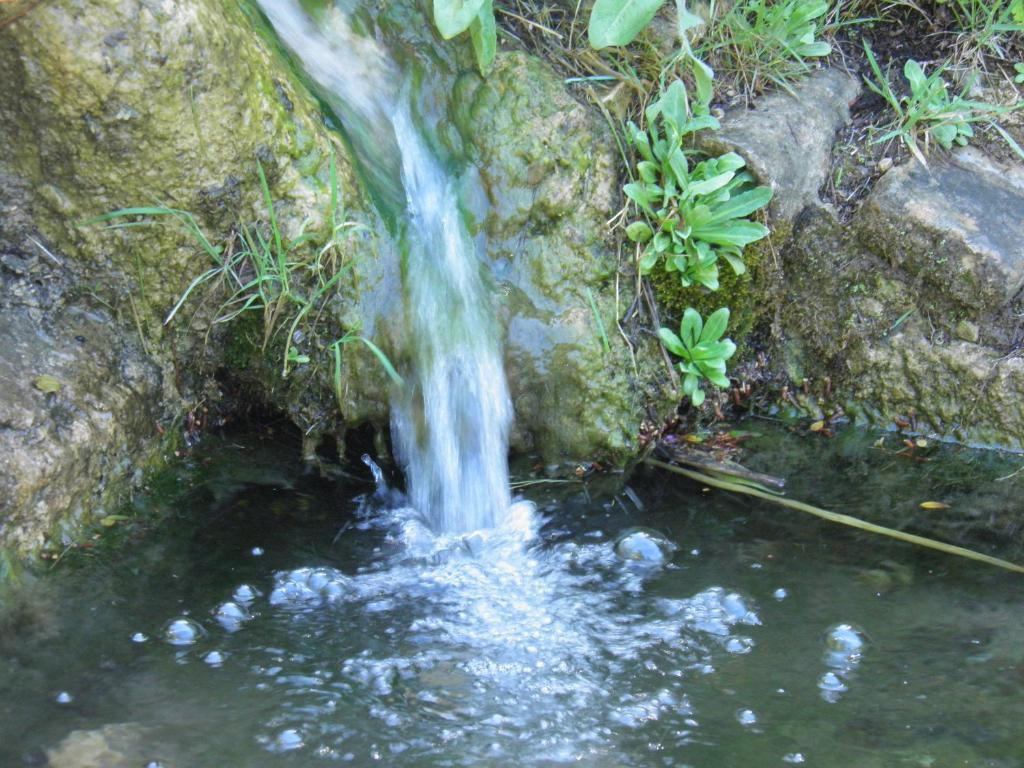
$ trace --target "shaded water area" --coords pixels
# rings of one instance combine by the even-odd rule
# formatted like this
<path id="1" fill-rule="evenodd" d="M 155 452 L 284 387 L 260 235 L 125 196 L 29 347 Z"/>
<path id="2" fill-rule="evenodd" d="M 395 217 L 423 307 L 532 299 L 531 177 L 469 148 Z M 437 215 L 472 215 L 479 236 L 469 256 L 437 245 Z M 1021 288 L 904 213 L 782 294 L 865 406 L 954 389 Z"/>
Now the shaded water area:
<path id="1" fill-rule="evenodd" d="M 250 436 L 206 443 L 168 479 L 170 491 L 136 500 L 139 515 L 164 517 L 152 531 L 130 534 L 122 523 L 104 534 L 122 542 L 68 555 L 53 575 L 21 596 L 40 624 L 3 638 L 0 647 L 0 766 L 51 765 L 174 766 L 368 765 L 819 766 L 1024 766 L 1024 607 L 1019 576 L 816 523 L 758 501 L 712 492 L 660 475 L 631 477 L 627 491 L 616 476 L 524 488 L 534 506 L 517 502 L 505 527 L 458 536 L 434 536 L 398 492 L 376 493 L 367 468 L 349 468 L 359 476 L 334 482 L 301 476 L 292 447 Z M 854 434 L 808 443 L 756 424 L 761 461 L 780 475 L 799 468 L 799 494 L 810 501 L 847 498 L 846 510 L 868 515 L 933 497 L 942 474 L 957 476 L 958 506 L 970 507 L 969 475 L 983 485 L 1013 466 L 997 456 L 937 448 L 929 465 L 877 452 L 870 436 Z M 660 532 L 676 547 L 661 566 L 621 555 L 659 555 L 635 537 L 620 541 L 636 525 Z"/>

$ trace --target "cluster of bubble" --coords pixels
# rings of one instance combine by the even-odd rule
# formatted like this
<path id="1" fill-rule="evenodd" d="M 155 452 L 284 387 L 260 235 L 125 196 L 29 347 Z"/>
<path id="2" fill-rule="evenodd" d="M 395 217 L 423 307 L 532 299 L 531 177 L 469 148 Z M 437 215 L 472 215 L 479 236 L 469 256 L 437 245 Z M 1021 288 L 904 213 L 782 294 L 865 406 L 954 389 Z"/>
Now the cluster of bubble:
<path id="1" fill-rule="evenodd" d="M 343 612 L 347 620 L 387 624 L 388 640 L 337 661 L 338 676 L 322 686 L 308 682 L 314 678 L 284 659 L 265 670 L 280 685 L 294 685 L 293 692 L 323 703 L 340 694 L 364 703 L 371 722 L 366 733 L 385 731 L 393 735 L 390 750 L 414 743 L 398 738 L 417 729 L 406 705 L 395 705 L 396 696 L 426 712 L 440 712 L 450 741 L 488 739 L 488 759 L 534 754 L 539 760 L 585 753 L 601 754 L 614 747 L 621 733 L 663 720 L 682 723 L 681 740 L 697 725 L 685 688 L 688 675 L 714 672 L 716 653 L 742 654 L 752 651 L 755 640 L 736 630 L 762 623 L 751 599 L 716 585 L 681 599 L 644 597 L 644 585 L 672 560 L 677 546 L 655 530 L 630 528 L 610 541 L 538 543 L 541 519 L 530 504 L 516 504 L 501 527 L 458 536 L 434 535 L 413 509 L 390 507 L 363 518 L 360 525 L 385 529 L 381 556 L 352 576 L 330 568 L 301 568 L 277 573 L 266 602 L 321 631 L 316 617 L 323 611 Z M 310 721 L 313 704 L 278 716 L 260 742 L 270 751 L 345 749 L 340 742 L 323 742 L 322 722 Z M 736 716 L 744 726 L 757 722 L 751 711 Z"/>
<path id="2" fill-rule="evenodd" d="M 351 580 L 338 570 L 324 567 L 318 568 L 305 567 L 276 574 L 274 587 L 269 596 L 270 606 L 300 610 L 314 610 L 323 606 L 341 601 L 350 591 Z"/>
<path id="3" fill-rule="evenodd" d="M 376 749 L 375 734 L 389 732 L 388 751 L 415 746 L 418 717 L 409 714 L 410 701 L 422 712 L 437 712 L 450 742 L 487 744 L 487 759 L 573 759 L 580 754 L 605 755 L 616 749 L 624 734 L 661 721 L 677 723 L 677 743 L 687 743 L 698 724 L 685 682 L 690 675 L 714 673 L 717 653 L 747 654 L 756 642 L 741 629 L 762 624 L 755 603 L 740 593 L 714 585 L 683 599 L 649 596 L 647 585 L 672 563 L 678 546 L 656 530 L 630 527 L 615 537 L 586 537 L 540 541 L 543 519 L 529 503 L 515 503 L 500 527 L 458 535 L 435 535 L 416 511 L 380 494 L 366 500 L 355 525 L 361 530 L 380 529 L 381 544 L 354 575 L 328 567 L 306 567 L 276 572 L 265 597 L 256 587 L 243 583 L 201 623 L 187 614 L 170 620 L 160 638 L 185 652 L 218 629 L 233 635 L 256 615 L 287 617 L 286 630 L 333 642 L 339 620 L 360 632 L 381 629 L 371 648 L 340 652 L 332 669 L 311 668 L 313 657 L 273 649 L 271 664 L 251 664 L 256 648 L 244 650 L 249 670 L 265 679 L 256 689 L 279 688 L 286 702 L 257 739 L 268 751 L 322 753 L 346 760 L 359 739 L 370 741 L 361 751 Z M 363 706 L 369 720 L 338 728 L 335 708 L 343 700 Z M 200 657 L 210 667 L 221 667 L 230 656 L 224 648 L 208 650 Z M 757 727 L 757 714 L 744 708 L 735 715 L 742 727 Z M 149 640 L 137 632 L 135 643 Z"/>
<path id="4" fill-rule="evenodd" d="M 848 623 L 841 623 L 833 626 L 826 632 L 825 639 L 824 663 L 829 669 L 818 677 L 818 686 L 821 696 L 827 702 L 836 703 L 848 689 L 848 685 L 861 661 L 866 645 L 866 636 L 860 628 Z"/>

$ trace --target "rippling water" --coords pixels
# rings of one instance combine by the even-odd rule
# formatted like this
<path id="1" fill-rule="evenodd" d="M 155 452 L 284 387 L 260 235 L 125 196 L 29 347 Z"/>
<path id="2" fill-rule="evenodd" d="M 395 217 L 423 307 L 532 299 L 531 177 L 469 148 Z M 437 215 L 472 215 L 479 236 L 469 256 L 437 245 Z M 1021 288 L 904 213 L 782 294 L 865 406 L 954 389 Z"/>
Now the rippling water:
<path id="1" fill-rule="evenodd" d="M 198 457 L 182 484 L 200 488 L 161 505 L 171 517 L 158 529 L 109 553 L 70 555 L 55 576 L 21 596 L 37 622 L 0 638 L 0 765 L 74 765 L 252 766 L 305 765 L 753 766 L 798 764 L 837 767 L 918 765 L 1019 766 L 1024 758 L 1020 730 L 1024 709 L 1024 614 L 1018 577 L 826 528 L 809 528 L 778 510 L 662 482 L 604 494 L 594 485 L 541 486 L 515 505 L 505 527 L 462 535 L 436 536 L 397 492 L 375 493 L 370 485 L 347 489 L 285 473 L 251 482 L 261 448 L 248 442 Z M 667 538 L 676 549 L 638 546 L 636 525 Z M 819 456 L 821 479 L 842 480 L 841 464 Z M 205 465 L 243 469 L 249 485 Z"/>

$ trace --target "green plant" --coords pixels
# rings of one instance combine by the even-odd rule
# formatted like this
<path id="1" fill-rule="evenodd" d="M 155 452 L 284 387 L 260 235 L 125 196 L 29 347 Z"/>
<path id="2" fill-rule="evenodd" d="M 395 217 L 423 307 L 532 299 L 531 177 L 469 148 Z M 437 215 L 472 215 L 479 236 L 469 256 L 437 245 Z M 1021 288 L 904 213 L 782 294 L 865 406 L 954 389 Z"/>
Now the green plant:
<path id="1" fill-rule="evenodd" d="M 827 57 L 832 51 L 831 44 L 816 38 L 820 23 L 829 10 L 829 3 L 824 0 L 745 0 L 737 3 L 719 19 L 710 25 L 709 32 L 697 51 L 698 55 L 711 61 L 716 68 L 732 74 L 744 84 L 748 94 L 761 89 L 766 81 L 786 89 L 791 80 L 811 69 L 808 60 Z"/>
<path id="2" fill-rule="evenodd" d="M 1016 63 L 1014 66 L 1015 73 L 1014 82 L 1018 84 L 1024 84 L 1024 63 Z"/>
<path id="3" fill-rule="evenodd" d="M 333 369 L 332 374 L 334 390 L 339 407 L 343 408 L 342 367 L 342 347 L 349 343 L 358 341 L 364 345 L 376 358 L 389 378 L 400 387 L 404 387 L 404 380 L 394 367 L 387 355 L 369 339 L 352 331 L 348 331 L 346 334 L 329 345 L 333 360 Z"/>
<path id="4" fill-rule="evenodd" d="M 729 339 L 721 339 L 727 327 L 730 314 L 728 308 L 721 308 L 710 315 L 705 323 L 695 309 L 687 308 L 681 321 L 679 335 L 667 328 L 659 328 L 659 337 L 669 351 L 683 360 L 677 365 L 683 376 L 683 394 L 689 397 L 694 407 L 704 403 L 705 393 L 702 387 L 705 381 L 721 388 L 727 388 L 730 382 L 726 375 L 726 362 L 736 352 L 736 345 Z"/>
<path id="5" fill-rule="evenodd" d="M 1001 59 L 1007 58 L 1007 45 L 1024 31 L 1024 0 L 938 0 L 950 10 L 957 29 L 955 57 L 959 63 L 968 67 L 983 67 L 985 55 Z"/>
<path id="6" fill-rule="evenodd" d="M 966 99 L 963 92 L 956 96 L 950 95 L 948 85 L 943 76 L 948 67 L 940 66 L 927 76 L 919 63 L 911 59 L 905 63 L 904 72 L 911 93 L 901 98 L 895 94 L 887 72 L 883 74 L 868 42 L 864 41 L 865 52 L 875 79 L 864 78 L 871 90 L 885 99 L 897 116 L 875 140 L 876 144 L 899 137 L 919 162 L 927 166 L 926 156 L 933 142 L 948 150 L 955 145 L 965 146 L 974 135 L 973 124 L 984 123 L 994 128 L 1017 154 L 1024 158 L 1021 148 L 991 117 L 1009 112 L 1011 108 Z"/>
<path id="7" fill-rule="evenodd" d="M 203 231 L 191 213 L 166 206 L 135 207 L 122 209 L 100 216 L 86 223 L 114 222 L 109 226 L 120 229 L 141 226 L 152 226 L 168 220 L 185 231 L 200 247 L 212 265 L 193 279 L 168 313 L 163 324 L 169 324 L 198 289 L 205 286 L 228 292 L 215 314 L 214 324 L 227 323 L 249 312 L 260 312 L 263 323 L 262 350 L 266 349 L 278 333 L 285 329 L 281 374 L 285 378 L 294 366 L 310 364 L 312 357 L 297 346 L 305 335 L 298 332 L 309 316 L 319 314 L 351 264 L 342 259 L 340 244 L 354 233 L 368 230 L 361 224 L 347 219 L 342 204 L 336 168 L 332 157 L 329 168 L 330 204 L 326 217 L 326 232 L 305 231 L 309 222 L 303 223 L 297 236 L 291 239 L 285 237 L 278 222 L 273 199 L 262 165 L 257 162 L 257 172 L 266 211 L 265 221 L 239 225 L 223 245 L 215 245 Z M 389 377 L 401 385 L 402 380 L 385 354 L 368 339 L 349 333 L 329 346 L 333 351 L 339 344 L 360 340 L 381 363 Z"/>
<path id="8" fill-rule="evenodd" d="M 433 0 L 433 13 L 435 25 L 444 39 L 450 39 L 468 30 L 478 67 L 482 75 L 486 76 L 493 66 L 497 48 L 497 33 L 492 0 Z"/>
<path id="9" fill-rule="evenodd" d="M 738 275 L 746 271 L 741 252 L 745 246 L 766 236 L 768 228 L 747 218 L 770 201 L 772 194 L 768 187 L 754 185 L 754 177 L 743 169 L 746 163 L 735 152 L 691 163 L 695 152 L 683 148 L 684 139 L 698 130 L 718 127 L 718 121 L 708 113 L 706 94 L 699 94 L 696 104 L 689 103 L 685 86 L 678 79 L 646 110 L 647 131 L 629 123 L 629 136 L 641 159 L 636 168 L 638 180 L 626 185 L 623 191 L 647 217 L 630 224 L 626 229 L 627 237 L 644 246 L 639 266 L 646 275 L 663 257 L 666 271 L 678 272 L 684 288 L 698 283 L 714 291 L 718 286 L 718 259 L 724 258 Z"/>

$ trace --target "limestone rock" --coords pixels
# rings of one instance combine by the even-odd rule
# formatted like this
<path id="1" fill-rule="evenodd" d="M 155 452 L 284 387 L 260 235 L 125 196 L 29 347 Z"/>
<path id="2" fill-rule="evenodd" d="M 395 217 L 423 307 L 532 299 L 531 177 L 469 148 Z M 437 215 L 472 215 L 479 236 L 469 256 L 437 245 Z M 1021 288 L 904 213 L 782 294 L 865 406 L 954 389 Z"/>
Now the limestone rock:
<path id="1" fill-rule="evenodd" d="M 489 258 L 502 295 L 502 312 L 507 329 L 506 358 L 517 421 L 516 442 L 520 448 L 538 448 L 550 459 L 606 453 L 621 455 L 630 450 L 642 415 L 641 381 L 633 378 L 631 358 L 614 325 L 630 299 L 615 300 L 617 261 L 609 242 L 606 222 L 616 204 L 618 188 L 614 142 L 597 114 L 573 100 L 549 66 L 523 53 L 500 55 L 494 71 L 485 82 L 471 73 L 460 77 L 453 99 L 453 114 L 470 158 L 479 168 L 479 179 L 490 204 L 477 227 L 487 236 Z M 600 318 L 596 317 L 589 298 L 593 297 Z M 602 325 L 609 347 L 604 348 Z M 623 298 L 629 286 L 620 285 Z"/>
<path id="2" fill-rule="evenodd" d="M 1024 286 L 1024 170 L 1002 166 L 973 148 L 966 148 L 955 153 L 949 162 L 939 159 L 926 168 L 917 163 L 908 163 L 884 175 L 859 212 L 856 227 L 862 243 L 886 260 L 972 311 L 997 309 L 1017 297 Z"/>
<path id="3" fill-rule="evenodd" d="M 774 222 L 791 220 L 807 205 L 818 201 L 818 191 L 826 180 L 830 165 L 831 151 L 836 132 L 849 121 L 849 108 L 860 92 L 859 80 L 839 69 L 827 69 L 815 73 L 792 86 L 792 93 L 780 90 L 760 98 L 753 109 L 737 108 L 729 111 L 721 121 L 721 130 L 701 132 L 697 138 L 698 148 L 715 155 L 733 151 L 741 155 L 758 178 L 773 188 L 775 194 L 769 209 Z"/>

